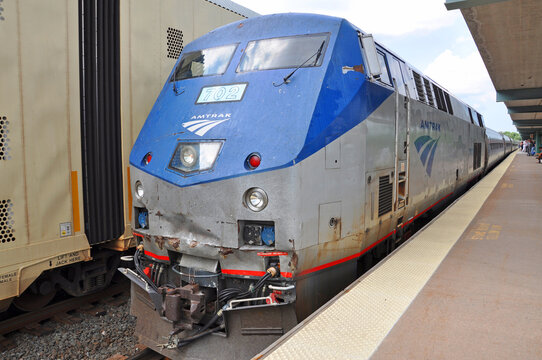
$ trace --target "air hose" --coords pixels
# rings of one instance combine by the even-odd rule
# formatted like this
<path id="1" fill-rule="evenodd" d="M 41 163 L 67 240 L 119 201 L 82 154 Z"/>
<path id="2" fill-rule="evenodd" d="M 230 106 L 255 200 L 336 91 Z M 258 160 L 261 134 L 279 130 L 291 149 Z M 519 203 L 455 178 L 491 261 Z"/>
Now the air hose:
<path id="1" fill-rule="evenodd" d="M 140 260 L 139 261 L 142 247 L 143 249 L 142 245 L 139 245 L 136 249 L 133 259 L 136 271 L 154 291 L 158 293 L 158 288 L 155 283 L 152 282 L 149 278 L 143 271 L 141 267 Z"/>
<path id="2" fill-rule="evenodd" d="M 219 292 L 218 299 L 221 302 L 227 302 L 233 299 L 241 299 L 249 297 L 258 292 L 264 284 L 268 279 L 275 276 L 278 272 L 274 267 L 270 267 L 267 271 L 265 275 L 259 279 L 257 283 L 251 288 L 245 291 L 238 288 L 227 288 Z"/>

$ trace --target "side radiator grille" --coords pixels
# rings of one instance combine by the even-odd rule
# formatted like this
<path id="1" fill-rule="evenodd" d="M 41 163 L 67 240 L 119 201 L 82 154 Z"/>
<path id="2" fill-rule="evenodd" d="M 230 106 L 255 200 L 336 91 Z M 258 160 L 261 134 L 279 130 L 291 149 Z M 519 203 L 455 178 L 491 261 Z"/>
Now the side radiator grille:
<path id="1" fill-rule="evenodd" d="M 388 175 L 379 177 L 379 184 L 378 207 L 378 215 L 379 217 L 391 211 L 392 211 L 393 195 L 392 197 L 393 191 L 393 185 L 390 181 L 390 177 L 391 176 Z"/>

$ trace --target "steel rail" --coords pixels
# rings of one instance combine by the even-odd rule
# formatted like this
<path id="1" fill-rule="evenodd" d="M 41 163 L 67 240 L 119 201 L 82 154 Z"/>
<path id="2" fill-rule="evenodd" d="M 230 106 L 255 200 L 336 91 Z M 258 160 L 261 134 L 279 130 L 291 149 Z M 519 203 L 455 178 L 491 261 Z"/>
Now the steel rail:
<path id="1" fill-rule="evenodd" d="M 127 282 L 121 282 L 123 283 L 113 284 L 102 291 L 80 297 L 71 298 L 58 302 L 35 311 L 16 316 L 0 322 L 0 335 L 2 335 L 21 329 L 30 324 L 37 323 L 41 321 L 49 319 L 60 313 L 65 313 L 79 308 L 83 305 L 101 300 L 121 293 L 129 289 Z"/>

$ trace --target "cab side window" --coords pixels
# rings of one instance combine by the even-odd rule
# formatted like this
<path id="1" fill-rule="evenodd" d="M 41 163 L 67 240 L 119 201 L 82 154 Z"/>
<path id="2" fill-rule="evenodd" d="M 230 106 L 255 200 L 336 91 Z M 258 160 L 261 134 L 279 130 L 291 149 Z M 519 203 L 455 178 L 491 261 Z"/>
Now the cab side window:
<path id="1" fill-rule="evenodd" d="M 388 60 L 389 60 L 388 64 L 390 68 L 392 79 L 395 79 L 395 83 L 393 84 L 398 92 L 403 95 L 406 95 L 404 78 L 403 77 L 401 69 L 401 65 L 399 60 L 392 56 L 388 56 Z"/>
<path id="2" fill-rule="evenodd" d="M 380 81 L 388 85 L 392 86 L 390 78 L 388 66 L 384 53 L 383 53 L 379 51 L 377 53 L 382 73 L 380 77 Z"/>

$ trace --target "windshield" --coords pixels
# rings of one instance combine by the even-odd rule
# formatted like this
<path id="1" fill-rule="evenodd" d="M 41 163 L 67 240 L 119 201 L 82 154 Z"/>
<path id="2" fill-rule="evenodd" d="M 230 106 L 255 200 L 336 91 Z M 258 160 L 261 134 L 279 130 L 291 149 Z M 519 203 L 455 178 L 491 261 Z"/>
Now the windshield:
<path id="1" fill-rule="evenodd" d="M 239 72 L 285 68 L 295 68 L 302 65 L 302 67 L 312 67 L 321 65 L 329 37 L 329 34 L 316 34 L 312 35 L 294 36 L 253 41 L 249 42 L 237 70 Z M 319 50 L 323 43 L 322 51 Z"/>
<path id="2" fill-rule="evenodd" d="M 226 70 L 236 48 L 237 44 L 228 45 L 200 50 L 183 54 L 180 62 L 175 70 L 172 81 L 177 81 L 190 78 L 223 74 Z"/>

